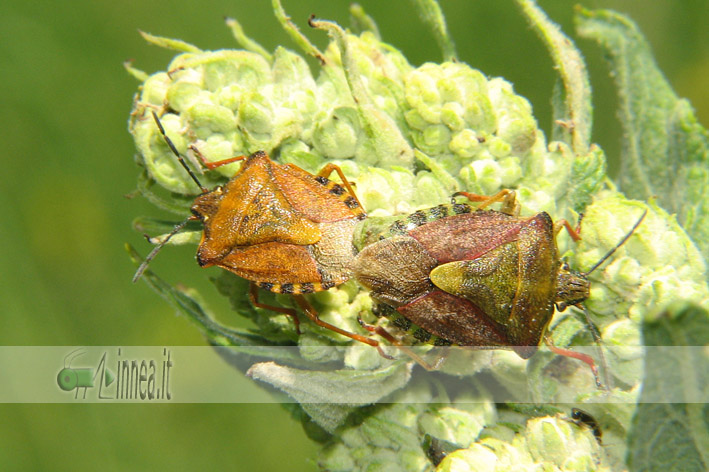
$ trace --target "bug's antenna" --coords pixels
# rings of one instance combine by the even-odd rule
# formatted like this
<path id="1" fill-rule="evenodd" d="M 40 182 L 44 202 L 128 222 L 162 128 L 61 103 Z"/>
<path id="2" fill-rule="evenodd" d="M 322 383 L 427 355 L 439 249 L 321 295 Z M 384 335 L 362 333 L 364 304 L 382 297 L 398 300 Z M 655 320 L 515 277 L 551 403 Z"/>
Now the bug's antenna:
<path id="1" fill-rule="evenodd" d="M 595 264 L 588 271 L 583 274 L 584 276 L 588 276 L 602 264 L 619 248 L 625 243 L 638 227 L 641 223 L 645 217 L 647 213 L 647 208 L 643 213 L 634 225 L 630 230 L 620 241 L 620 242 L 607 253 Z"/>
<path id="2" fill-rule="evenodd" d="M 140 265 L 136 271 L 131 282 L 135 283 L 142 275 L 146 269 L 150 262 L 157 254 L 167 243 L 171 238 L 185 227 L 189 221 L 195 218 L 194 216 L 190 216 L 181 222 L 176 225 L 173 229 L 148 255 L 145 259 Z"/>
<path id="3" fill-rule="evenodd" d="M 202 193 L 206 193 L 209 191 L 201 183 L 194 173 L 189 167 L 184 160 L 176 148 L 174 144 L 166 134 L 165 130 L 160 121 L 155 111 L 151 110 L 152 115 L 156 123 L 161 134 L 166 142 L 168 146 L 175 155 L 180 163 L 200 189 Z"/>

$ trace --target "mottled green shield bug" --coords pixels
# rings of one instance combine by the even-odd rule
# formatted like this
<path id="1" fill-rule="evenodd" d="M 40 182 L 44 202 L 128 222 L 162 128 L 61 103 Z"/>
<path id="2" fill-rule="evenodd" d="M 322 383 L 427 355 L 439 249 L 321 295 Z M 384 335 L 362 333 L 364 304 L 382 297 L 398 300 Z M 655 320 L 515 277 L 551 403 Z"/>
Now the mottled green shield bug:
<path id="1" fill-rule="evenodd" d="M 644 214 L 621 242 L 586 273 L 572 271 L 559 255 L 555 237 L 564 226 L 575 240 L 580 238 L 565 220 L 554 223 L 547 213 L 542 212 L 530 217 L 519 217 L 514 191 L 503 191 L 492 197 L 486 197 L 465 193 L 458 194 L 482 202 L 476 209 L 468 204 L 454 203 L 416 212 L 392 224 L 379 240 L 363 248 L 355 259 L 354 269 L 357 280 L 369 289 L 380 313 L 398 315 L 398 327 L 409 328 L 415 324 L 414 337 L 421 341 L 444 345 L 511 348 L 523 359 L 531 357 L 544 339 L 555 308 L 562 312 L 568 305 L 578 305 L 589 297 L 588 274 L 609 257 L 632 233 L 642 220 Z M 596 381 L 600 385 L 594 361 L 589 355 L 555 347 L 548 341 L 553 352 L 583 360 L 592 368 Z M 502 211 L 484 210 L 487 205 L 502 200 Z"/>

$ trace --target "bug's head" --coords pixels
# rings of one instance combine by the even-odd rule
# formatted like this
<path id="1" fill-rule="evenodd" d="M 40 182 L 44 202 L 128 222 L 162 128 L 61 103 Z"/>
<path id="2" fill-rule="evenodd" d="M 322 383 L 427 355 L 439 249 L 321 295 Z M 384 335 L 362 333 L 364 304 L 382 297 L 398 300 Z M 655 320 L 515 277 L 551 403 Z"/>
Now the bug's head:
<path id="1" fill-rule="evenodd" d="M 590 294 L 590 284 L 586 274 L 571 270 L 565 261 L 559 271 L 557 277 L 557 287 L 555 304 L 558 311 L 564 311 L 569 305 L 576 305 L 586 300 Z"/>
<path id="2" fill-rule="evenodd" d="M 195 198 L 190 210 L 195 217 L 204 223 L 208 221 L 213 216 L 218 212 L 221 202 L 225 196 L 225 192 L 223 186 L 217 186 L 212 190 L 204 193 Z"/>
<path id="3" fill-rule="evenodd" d="M 627 241 L 641 223 L 646 215 L 647 211 L 646 209 L 627 234 L 586 272 L 578 272 L 570 269 L 567 263 L 563 262 L 558 272 L 557 279 L 557 287 L 555 303 L 558 311 L 562 311 L 569 306 L 579 304 L 586 300 L 590 295 L 590 283 L 587 277 L 605 262 L 609 258 Z"/>

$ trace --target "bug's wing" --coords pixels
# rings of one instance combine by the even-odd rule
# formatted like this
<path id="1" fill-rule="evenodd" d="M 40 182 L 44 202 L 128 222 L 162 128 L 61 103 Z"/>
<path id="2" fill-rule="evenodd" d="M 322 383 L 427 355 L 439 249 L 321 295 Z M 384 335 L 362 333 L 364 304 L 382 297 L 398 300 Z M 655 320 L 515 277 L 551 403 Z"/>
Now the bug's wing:
<path id="1" fill-rule="evenodd" d="M 428 277 L 431 270 L 437 263 L 414 238 L 406 236 L 394 236 L 365 247 L 356 257 L 353 264 L 353 271 L 358 281 L 373 292 L 371 296 L 393 307 L 401 306 L 425 294 L 434 288 Z"/>
<path id="2" fill-rule="evenodd" d="M 497 247 L 475 259 L 450 262 L 440 265 L 433 269 L 430 275 L 431 280 L 438 288 L 452 295 L 461 297 L 470 302 L 494 321 L 502 325 L 507 325 L 519 287 L 519 270 L 517 244 L 513 242 Z"/>
<path id="3" fill-rule="evenodd" d="M 402 315 L 418 326 L 435 335 L 456 344 L 466 346 L 505 346 L 509 344 L 505 331 L 501 326 L 492 320 L 478 307 L 469 301 L 439 290 L 435 290 L 408 304 L 397 309 Z"/>
<path id="4" fill-rule="evenodd" d="M 561 263 L 556 245 L 552 221 L 548 214 L 542 212 L 534 216 L 523 229 L 517 242 L 519 254 L 519 287 L 512 308 L 508 324 L 511 342 L 517 346 L 538 346 L 553 316 L 558 274 Z M 522 357 L 526 356 L 518 351 Z M 527 357 L 532 355 L 533 351 Z"/>
<path id="5" fill-rule="evenodd" d="M 321 237 L 321 232 L 317 224 L 311 221 L 295 210 L 273 178 L 271 169 L 273 163 L 266 157 L 245 162 L 240 172 L 225 185 L 196 198 L 192 208 L 193 213 L 199 216 L 204 226 L 204 236 L 197 256 L 203 265 L 215 264 L 235 247 L 253 245 L 270 242 L 279 242 L 298 245 L 307 245 L 316 243 Z"/>
<path id="6" fill-rule="evenodd" d="M 215 264 L 244 278 L 255 282 L 280 284 L 309 283 L 321 283 L 321 277 L 317 270 L 316 264 L 307 248 L 303 246 L 271 242 L 255 245 L 234 248 Z"/>
<path id="7" fill-rule="evenodd" d="M 409 235 L 421 243 L 428 253 L 441 264 L 449 262 L 475 259 L 496 247 L 515 240 L 528 220 L 527 218 L 520 218 L 494 211 L 475 211 L 475 212 L 438 219 L 409 231 Z"/>
<path id="8" fill-rule="evenodd" d="M 364 217 L 364 212 L 355 197 L 348 192 L 346 188 L 328 179 L 321 177 L 317 177 L 293 165 L 281 165 L 273 163 L 272 170 L 275 183 L 295 210 L 309 220 L 317 223 L 332 222 L 348 219 Z"/>
<path id="9" fill-rule="evenodd" d="M 515 233 L 515 237 L 496 246 L 474 259 L 454 261 L 440 265 L 431 271 L 431 280 L 441 290 L 470 302 L 489 318 L 503 327 L 509 344 L 524 358 L 531 356 L 539 343 L 554 312 L 553 305 L 559 261 L 553 234 L 553 225 L 547 213 L 540 213 L 531 218 L 520 220 L 520 224 L 508 230 L 507 234 Z"/>

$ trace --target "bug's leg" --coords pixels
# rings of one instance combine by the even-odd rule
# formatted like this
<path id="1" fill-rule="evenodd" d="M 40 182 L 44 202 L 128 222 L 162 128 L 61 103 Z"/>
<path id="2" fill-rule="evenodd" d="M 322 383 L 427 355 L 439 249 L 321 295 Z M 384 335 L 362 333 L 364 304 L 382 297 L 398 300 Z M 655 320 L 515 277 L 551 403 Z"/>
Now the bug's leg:
<path id="1" fill-rule="evenodd" d="M 320 326 L 357 341 L 367 344 L 376 348 L 381 349 L 377 341 L 368 337 L 364 336 L 344 330 L 322 320 L 318 316 L 316 311 L 303 295 L 293 295 L 296 302 L 310 319 L 319 326 Z"/>
<path id="2" fill-rule="evenodd" d="M 361 316 L 358 316 L 357 320 L 362 327 L 371 332 L 375 334 L 379 334 L 374 326 L 367 324 L 362 320 Z M 385 353 L 380 344 L 377 340 L 376 348 L 381 357 L 390 360 L 395 360 L 395 358 Z"/>
<path id="3" fill-rule="evenodd" d="M 518 216 L 520 212 L 520 206 L 516 199 L 516 194 L 513 190 L 503 189 L 496 194 L 492 196 L 479 195 L 468 192 L 457 192 L 452 196 L 464 196 L 472 202 L 481 202 L 476 209 L 481 210 L 490 205 L 497 202 L 502 202 L 500 212 L 514 216 Z"/>
<path id="4" fill-rule="evenodd" d="M 557 235 L 562 229 L 562 228 L 566 229 L 572 239 L 576 242 L 580 241 L 582 239 L 580 235 L 580 225 L 581 219 L 579 219 L 579 223 L 575 229 L 571 227 L 570 223 L 566 219 L 561 219 L 554 222 L 554 234 Z"/>
<path id="5" fill-rule="evenodd" d="M 598 350 L 600 363 L 604 377 L 605 385 L 605 389 L 610 391 L 612 387 L 611 382 L 608 365 L 604 353 L 604 345 L 600 334 L 596 326 L 594 325 L 584 304 L 580 304 L 576 307 L 581 309 L 584 315 L 587 326 L 588 326 Z"/>
<path id="6" fill-rule="evenodd" d="M 595 382 L 598 388 L 603 388 L 603 385 L 600 379 L 597 367 L 593 358 L 589 355 L 568 349 L 556 347 L 549 336 L 544 337 L 545 342 L 551 351 L 558 355 L 573 358 L 583 362 L 587 364 L 591 370 L 594 376 Z"/>
<path id="7" fill-rule="evenodd" d="M 204 166 L 211 170 L 231 163 L 240 161 L 248 158 L 248 156 L 243 155 L 212 162 L 207 161 L 203 154 L 199 150 L 194 144 L 190 144 L 189 149 L 200 159 Z"/>
<path id="8" fill-rule="evenodd" d="M 395 346 L 428 371 L 434 371 L 439 369 L 447 356 L 442 356 L 432 365 L 419 356 L 391 334 L 383 327 L 376 325 L 370 325 L 366 323 L 358 316 L 358 321 L 362 327 L 371 332 L 380 336 L 388 341 L 391 345 Z M 384 358 L 393 359 L 392 357 L 386 354 L 379 347 L 378 351 Z"/>
<path id="9" fill-rule="evenodd" d="M 345 176 L 340 167 L 331 163 L 326 165 L 318 172 L 317 176 L 321 177 L 328 178 L 333 171 L 337 173 L 341 179 L 342 185 L 346 188 L 349 193 L 357 202 L 360 208 L 362 207 L 353 189 L 351 184 Z"/>
<path id="10" fill-rule="evenodd" d="M 295 325 L 296 332 L 299 336 L 301 334 L 300 327 L 299 329 L 300 323 L 299 319 L 295 310 L 287 308 L 269 305 L 258 302 L 258 287 L 252 282 L 250 285 L 248 297 L 251 302 L 255 307 L 269 310 L 284 314 L 290 317 L 293 321 Z"/>

